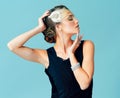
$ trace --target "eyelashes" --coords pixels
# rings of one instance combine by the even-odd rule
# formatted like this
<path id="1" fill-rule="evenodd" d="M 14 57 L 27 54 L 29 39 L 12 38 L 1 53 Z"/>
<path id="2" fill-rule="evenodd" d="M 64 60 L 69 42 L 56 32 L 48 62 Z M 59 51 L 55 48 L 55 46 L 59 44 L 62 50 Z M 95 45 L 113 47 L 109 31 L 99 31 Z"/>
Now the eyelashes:
<path id="1" fill-rule="evenodd" d="M 73 18 L 68 18 L 69 21 L 73 21 Z"/>
<path id="2" fill-rule="evenodd" d="M 73 15 L 70 15 L 68 18 L 69 21 L 73 21 L 74 17 Z"/>

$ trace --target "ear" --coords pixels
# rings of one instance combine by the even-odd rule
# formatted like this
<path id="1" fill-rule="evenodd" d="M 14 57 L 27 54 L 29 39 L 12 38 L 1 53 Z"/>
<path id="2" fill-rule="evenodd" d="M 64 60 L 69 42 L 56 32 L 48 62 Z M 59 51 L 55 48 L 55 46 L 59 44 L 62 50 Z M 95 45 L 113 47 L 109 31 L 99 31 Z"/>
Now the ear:
<path id="1" fill-rule="evenodd" d="M 61 24 L 56 24 L 56 26 L 55 26 L 57 31 L 61 31 L 62 29 Z"/>

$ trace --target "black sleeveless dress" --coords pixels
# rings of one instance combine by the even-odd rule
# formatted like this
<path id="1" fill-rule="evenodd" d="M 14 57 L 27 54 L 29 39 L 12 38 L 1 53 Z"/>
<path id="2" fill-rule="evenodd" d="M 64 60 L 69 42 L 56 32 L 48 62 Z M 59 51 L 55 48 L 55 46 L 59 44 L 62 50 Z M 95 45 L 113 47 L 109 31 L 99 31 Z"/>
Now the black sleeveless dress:
<path id="1" fill-rule="evenodd" d="M 47 69 L 45 69 L 45 71 L 49 78 L 50 82 L 52 86 L 52 93 L 51 98 L 92 98 L 92 94 L 93 80 L 91 82 L 90 86 L 85 90 L 81 90 L 81 89 L 71 69 L 71 65 L 69 59 L 63 60 L 62 58 L 58 57 L 57 56 L 55 51 L 53 47 L 52 47 L 48 49 L 47 50 L 47 51 L 49 59 L 49 65 Z M 80 45 L 75 52 L 75 55 L 77 59 L 80 63 L 81 64 L 82 64 L 83 56 L 82 50 L 84 40 L 83 42 L 82 40 Z"/>

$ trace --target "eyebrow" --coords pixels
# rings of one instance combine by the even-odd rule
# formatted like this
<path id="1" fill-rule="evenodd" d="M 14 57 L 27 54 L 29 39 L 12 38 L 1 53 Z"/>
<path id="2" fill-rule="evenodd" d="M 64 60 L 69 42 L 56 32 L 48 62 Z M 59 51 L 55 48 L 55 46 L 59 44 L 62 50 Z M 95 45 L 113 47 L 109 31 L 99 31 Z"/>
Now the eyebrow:
<path id="1" fill-rule="evenodd" d="M 71 14 L 68 16 L 72 17 L 75 15 Z"/>
<path id="2" fill-rule="evenodd" d="M 63 17 L 65 18 L 62 19 L 71 17 L 75 16 L 71 13 L 67 13 L 69 14 Z"/>

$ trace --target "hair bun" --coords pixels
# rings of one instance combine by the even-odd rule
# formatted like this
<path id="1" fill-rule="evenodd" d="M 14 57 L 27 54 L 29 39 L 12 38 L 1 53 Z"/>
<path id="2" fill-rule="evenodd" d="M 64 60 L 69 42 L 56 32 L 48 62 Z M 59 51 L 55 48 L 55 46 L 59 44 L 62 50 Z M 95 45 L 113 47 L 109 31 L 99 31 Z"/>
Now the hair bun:
<path id="1" fill-rule="evenodd" d="M 47 29 L 43 31 L 44 37 L 44 38 L 47 42 L 54 43 L 55 41 L 55 34 L 56 36 L 55 30 L 54 32 L 52 27 L 48 27 Z"/>

